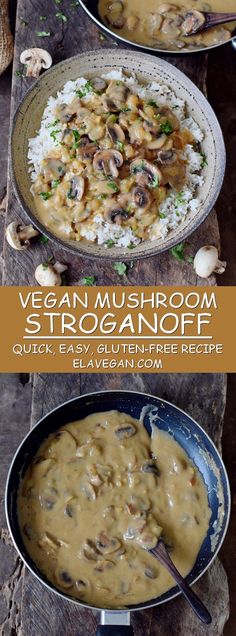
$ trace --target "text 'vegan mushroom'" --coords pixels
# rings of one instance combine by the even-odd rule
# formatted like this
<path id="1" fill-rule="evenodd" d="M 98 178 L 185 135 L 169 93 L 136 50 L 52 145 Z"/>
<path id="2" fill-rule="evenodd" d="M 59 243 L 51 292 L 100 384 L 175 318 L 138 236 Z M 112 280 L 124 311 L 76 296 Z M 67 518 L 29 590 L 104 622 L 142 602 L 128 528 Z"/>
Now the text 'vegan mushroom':
<path id="1" fill-rule="evenodd" d="M 224 273 L 226 266 L 226 261 L 220 261 L 218 251 L 215 246 L 206 245 L 200 248 L 196 254 L 194 260 L 193 264 L 196 274 L 200 277 L 204 278 L 208 278 L 213 272 L 219 274 Z"/>
<path id="2" fill-rule="evenodd" d="M 56 261 L 53 265 L 50 263 L 42 263 L 38 265 L 35 271 L 35 276 L 36 280 L 40 286 L 60 286 L 62 282 L 61 274 L 68 269 L 67 265 Z"/>
<path id="3" fill-rule="evenodd" d="M 114 177 L 118 177 L 119 173 L 118 170 L 123 164 L 123 158 L 122 154 L 118 151 L 111 149 L 107 150 L 101 150 L 97 151 L 94 157 L 93 162 L 93 166 L 95 170 L 104 172 L 105 175 L 111 175 Z"/>
<path id="4" fill-rule="evenodd" d="M 8 225 L 6 232 L 6 238 L 9 244 L 13 249 L 20 250 L 25 250 L 29 247 L 30 243 L 30 239 L 38 235 L 40 233 L 34 229 L 32 225 L 24 226 L 17 222 L 13 222 Z"/>
<path id="5" fill-rule="evenodd" d="M 37 78 L 39 76 L 41 69 L 49 69 L 52 64 L 52 58 L 50 54 L 46 50 L 39 48 L 33 48 L 25 50 L 21 53 L 20 58 L 20 62 L 26 66 L 26 77 L 33 77 Z"/>

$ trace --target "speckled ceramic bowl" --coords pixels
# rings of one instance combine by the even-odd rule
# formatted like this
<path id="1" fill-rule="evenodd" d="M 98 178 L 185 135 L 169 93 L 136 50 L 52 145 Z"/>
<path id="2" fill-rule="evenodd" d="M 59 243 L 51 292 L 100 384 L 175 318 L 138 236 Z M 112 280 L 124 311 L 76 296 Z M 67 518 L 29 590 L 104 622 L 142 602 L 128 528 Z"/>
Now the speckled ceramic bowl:
<path id="1" fill-rule="evenodd" d="M 109 260 L 125 259 L 127 261 L 151 256 L 169 249 L 187 238 L 204 220 L 212 209 L 221 189 L 225 168 L 225 147 L 220 127 L 213 111 L 205 97 L 191 81 L 175 67 L 163 60 L 149 55 L 126 50 L 111 50 L 107 49 L 87 52 L 62 62 L 52 68 L 39 79 L 28 92 L 19 107 L 14 118 L 11 143 L 13 178 L 19 200 L 34 225 L 49 238 L 73 253 L 91 258 L 105 258 Z M 198 193 L 200 204 L 198 211 L 193 213 L 189 213 L 186 218 L 176 229 L 169 232 L 165 239 L 160 239 L 153 241 L 144 241 L 132 250 L 114 247 L 108 250 L 105 246 L 90 243 L 59 239 L 44 227 L 37 217 L 34 200 L 30 192 L 31 183 L 28 168 L 28 139 L 34 136 L 39 128 L 44 109 L 50 95 L 55 95 L 67 81 L 83 76 L 89 79 L 102 73 L 110 71 L 122 67 L 127 74 L 135 72 L 139 81 L 148 83 L 153 80 L 166 84 L 174 91 L 177 96 L 185 100 L 189 112 L 203 131 L 205 136 L 201 146 L 207 157 L 207 165 L 204 169 L 205 182 Z"/>

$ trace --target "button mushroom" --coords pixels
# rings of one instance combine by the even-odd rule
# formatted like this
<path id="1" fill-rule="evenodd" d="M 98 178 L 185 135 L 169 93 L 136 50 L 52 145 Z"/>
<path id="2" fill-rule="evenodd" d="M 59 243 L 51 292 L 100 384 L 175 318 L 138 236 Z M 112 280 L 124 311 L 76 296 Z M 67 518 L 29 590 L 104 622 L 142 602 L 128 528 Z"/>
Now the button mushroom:
<path id="1" fill-rule="evenodd" d="M 33 77 L 37 78 L 39 75 L 42 68 L 47 69 L 51 67 L 52 63 L 52 58 L 50 54 L 46 51 L 40 48 L 33 48 L 25 50 L 21 53 L 20 58 L 20 62 L 26 66 L 26 77 Z"/>
<path id="2" fill-rule="evenodd" d="M 107 85 L 105 80 L 102 78 L 96 77 L 91 80 L 90 79 L 90 84 L 95 92 L 101 92 L 105 89 Z"/>
<path id="3" fill-rule="evenodd" d="M 79 148 L 77 150 L 78 155 L 85 159 L 90 159 L 97 151 L 97 147 L 96 143 L 92 142 L 91 141 L 88 136 L 82 136 L 79 144 Z"/>
<path id="4" fill-rule="evenodd" d="M 108 123 L 106 127 L 107 131 L 108 134 L 113 142 L 114 143 L 120 142 L 123 143 L 125 139 L 125 135 L 124 132 L 120 126 L 116 123 Z"/>
<path id="5" fill-rule="evenodd" d="M 123 162 L 123 158 L 122 154 L 118 151 L 113 149 L 107 150 L 101 150 L 97 151 L 94 157 L 93 162 L 93 166 L 96 171 L 102 171 L 106 175 L 111 175 L 116 178 L 119 174 L 118 169 L 122 166 Z"/>
<path id="6" fill-rule="evenodd" d="M 9 244 L 13 249 L 20 250 L 25 250 L 29 247 L 30 243 L 30 239 L 38 235 L 40 233 L 34 229 L 32 225 L 24 226 L 17 222 L 13 222 L 8 225 L 6 232 L 6 238 Z"/>
<path id="7" fill-rule="evenodd" d="M 132 176 L 134 175 L 137 183 L 143 186 L 147 186 L 152 188 L 157 187 L 160 183 L 162 176 L 161 172 L 158 167 L 151 163 L 146 160 L 137 158 L 131 164 L 130 168 Z"/>
<path id="8" fill-rule="evenodd" d="M 40 286 L 60 286 L 62 282 L 61 274 L 66 271 L 68 267 L 61 263 L 57 262 L 53 265 L 50 263 L 43 263 L 37 266 L 35 272 L 35 276 L 36 280 Z"/>
<path id="9" fill-rule="evenodd" d="M 123 14 L 123 10 L 124 8 L 123 3 L 121 0 L 117 0 L 111 3 L 108 3 L 107 8 L 108 12 L 105 16 L 105 18 L 108 23 L 116 28 L 122 28 L 124 25 L 125 20 Z"/>
<path id="10" fill-rule="evenodd" d="M 214 246 L 207 245 L 200 248 L 196 254 L 194 260 L 193 264 L 195 271 L 198 276 L 203 278 L 207 278 L 214 272 L 219 274 L 224 273 L 226 266 L 226 261 L 220 261 L 217 248 Z"/>
<path id="11" fill-rule="evenodd" d="M 175 151 L 171 149 L 169 150 L 168 150 L 162 149 L 164 150 L 160 150 L 157 154 L 157 159 L 163 166 L 174 164 L 177 159 L 177 155 Z"/>
<path id="12" fill-rule="evenodd" d="M 49 183 L 54 180 L 56 180 L 64 176 L 65 172 L 65 166 L 63 162 L 58 159 L 52 158 L 48 158 L 43 160 L 41 166 L 42 164 L 42 173 L 45 178 L 46 182 Z"/>
<path id="13" fill-rule="evenodd" d="M 150 194 L 146 188 L 140 186 L 136 186 L 133 191 L 133 197 L 135 206 L 143 209 L 143 211 L 148 209 L 149 205 L 150 207 L 151 199 Z"/>
<path id="14" fill-rule="evenodd" d="M 186 36 L 193 34 L 200 30 L 200 28 L 204 25 L 205 21 L 205 19 L 204 15 L 200 11 L 194 10 L 189 10 L 183 14 L 184 20 L 181 27 L 182 33 Z"/>
<path id="15" fill-rule="evenodd" d="M 158 136 L 158 137 L 147 144 L 147 148 L 150 150 L 156 150 L 160 149 L 165 143 L 167 139 L 167 137 L 165 133 L 163 133 Z"/>
<path id="16" fill-rule="evenodd" d="M 79 201 L 82 199 L 84 193 L 85 185 L 85 181 L 83 177 L 81 176 L 77 176 L 75 175 L 70 181 L 70 187 L 67 196 L 70 199 L 75 200 L 75 199 Z"/>
<path id="17" fill-rule="evenodd" d="M 123 107 L 129 94 L 129 90 L 128 86 L 123 83 L 124 82 L 112 80 L 108 86 L 106 93 L 107 97 L 120 109 Z"/>
<path id="18" fill-rule="evenodd" d="M 121 225 L 123 221 L 127 220 L 130 216 L 130 212 L 126 209 L 119 203 L 118 202 L 114 202 L 114 204 L 107 207 L 104 213 L 104 217 L 107 221 Z"/>

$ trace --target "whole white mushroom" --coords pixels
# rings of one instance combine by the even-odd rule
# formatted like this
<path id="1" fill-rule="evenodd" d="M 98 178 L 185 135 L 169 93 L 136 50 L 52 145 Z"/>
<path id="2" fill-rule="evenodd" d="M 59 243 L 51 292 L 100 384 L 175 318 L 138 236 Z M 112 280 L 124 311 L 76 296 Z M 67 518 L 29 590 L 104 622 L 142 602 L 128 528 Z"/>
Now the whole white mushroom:
<path id="1" fill-rule="evenodd" d="M 35 276 L 37 283 L 41 286 L 60 286 L 62 282 L 61 274 L 69 268 L 66 265 L 55 261 L 55 264 L 47 263 L 42 263 L 38 265 L 35 271 Z"/>
<path id="2" fill-rule="evenodd" d="M 226 261 L 220 261 L 218 251 L 216 247 L 211 245 L 207 245 L 200 248 L 197 252 L 194 259 L 193 265 L 196 273 L 199 277 L 203 278 L 207 278 L 214 272 L 219 274 L 224 273 L 226 266 Z"/>

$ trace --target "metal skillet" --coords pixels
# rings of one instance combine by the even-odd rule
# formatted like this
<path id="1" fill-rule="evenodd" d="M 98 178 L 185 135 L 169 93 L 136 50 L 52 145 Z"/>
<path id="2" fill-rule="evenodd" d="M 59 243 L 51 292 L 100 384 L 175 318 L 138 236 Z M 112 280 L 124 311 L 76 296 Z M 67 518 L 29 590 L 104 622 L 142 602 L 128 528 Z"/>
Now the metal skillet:
<path id="1" fill-rule="evenodd" d="M 52 591 L 60 597 L 78 605 L 101 611 L 101 623 L 97 629 L 96 636 L 133 636 L 133 630 L 130 624 L 131 612 L 141 610 L 162 604 L 176 597 L 180 593 L 176 585 L 164 594 L 147 602 L 129 606 L 124 610 L 106 610 L 88 605 L 56 589 L 37 568 L 27 552 L 21 537 L 17 515 L 17 497 L 20 481 L 33 457 L 44 440 L 52 433 L 65 424 L 85 417 L 93 413 L 115 409 L 141 419 L 150 435 L 154 426 L 170 433 L 182 447 L 199 470 L 203 478 L 207 489 L 209 505 L 212 512 L 208 532 L 193 568 L 186 580 L 191 585 L 199 579 L 209 567 L 216 556 L 223 542 L 228 525 L 230 510 L 230 490 L 226 471 L 221 458 L 215 446 L 205 431 L 187 414 L 172 404 L 154 396 L 130 391 L 105 391 L 83 395 L 64 403 L 43 417 L 24 439 L 14 456 L 8 475 L 5 504 L 7 521 L 10 533 L 16 549 L 29 570 L 48 590 Z"/>
<path id="2" fill-rule="evenodd" d="M 119 42 L 134 48 L 148 52 L 152 52 L 157 53 L 164 55 L 188 55 L 194 53 L 205 52 L 215 48 L 226 44 L 231 41 L 234 47 L 236 46 L 236 28 L 232 33 L 232 37 L 225 42 L 219 42 L 211 46 L 199 48 L 188 50 L 179 49 L 173 50 L 168 50 L 168 48 L 160 48 L 151 46 L 144 44 L 137 43 L 120 35 L 117 31 L 115 32 L 107 25 L 103 22 L 99 14 L 98 9 L 98 0 L 79 0 L 80 5 L 87 14 L 105 35 L 111 37 Z"/>

